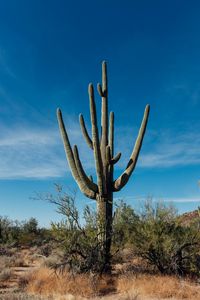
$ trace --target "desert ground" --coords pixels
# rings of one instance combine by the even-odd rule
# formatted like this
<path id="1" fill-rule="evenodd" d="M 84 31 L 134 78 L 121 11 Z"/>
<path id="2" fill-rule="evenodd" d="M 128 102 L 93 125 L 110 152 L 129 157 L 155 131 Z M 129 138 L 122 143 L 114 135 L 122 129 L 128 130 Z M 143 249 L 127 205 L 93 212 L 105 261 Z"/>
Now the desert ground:
<path id="1" fill-rule="evenodd" d="M 120 300 L 158 300 L 171 299 L 175 300 L 184 299 L 193 300 L 200 299 L 200 286 L 197 281 L 169 276 L 164 276 L 153 274 L 142 273 L 138 260 L 133 261 L 129 256 L 127 261 L 123 263 L 117 263 L 114 267 L 111 275 L 102 275 L 100 278 L 90 274 L 72 276 L 67 273 L 56 273 L 49 267 L 52 261 L 56 259 L 55 254 L 48 256 L 42 255 L 39 247 L 29 247 L 31 248 L 21 249 L 13 248 L 1 253 L 0 260 L 0 299 L 5 300 L 37 300 L 41 299 L 63 300 L 67 299 L 72 300 L 95 299 Z"/>

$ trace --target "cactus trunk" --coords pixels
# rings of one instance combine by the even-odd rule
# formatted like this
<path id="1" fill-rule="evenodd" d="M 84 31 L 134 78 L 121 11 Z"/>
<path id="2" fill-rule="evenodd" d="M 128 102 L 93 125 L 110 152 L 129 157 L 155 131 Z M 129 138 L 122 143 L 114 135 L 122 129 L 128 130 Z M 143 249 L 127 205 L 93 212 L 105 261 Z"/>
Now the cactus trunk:
<path id="1" fill-rule="evenodd" d="M 98 196 L 97 201 L 97 211 L 98 239 L 100 244 L 101 254 L 102 255 L 103 253 L 103 258 L 106 269 L 108 269 L 110 265 L 110 250 L 111 246 L 112 230 L 112 213 L 113 209 L 112 200 L 112 196 L 106 197 L 102 197 Z"/>
<path id="2" fill-rule="evenodd" d="M 113 204 L 113 192 L 116 192 L 122 189 L 128 181 L 135 168 L 142 144 L 148 120 L 149 112 L 150 108 L 149 105 L 146 106 L 143 119 L 141 125 L 130 159 L 123 173 L 115 180 L 113 178 L 114 166 L 119 160 L 121 156 L 121 152 L 114 156 L 114 114 L 112 111 L 108 119 L 108 93 L 107 68 L 105 60 L 102 64 L 102 83 L 96 86 L 102 101 L 101 124 L 101 137 L 99 134 L 97 123 L 96 106 L 95 102 L 93 85 L 89 84 L 88 92 L 89 94 L 92 137 L 88 133 L 82 113 L 79 119 L 82 132 L 85 139 L 89 147 L 93 150 L 97 177 L 97 183 L 94 183 L 91 176 L 86 175 L 79 157 L 78 149 L 76 144 L 72 150 L 65 127 L 60 109 L 57 110 L 57 116 L 61 134 L 67 158 L 72 174 L 80 189 L 87 197 L 96 200 L 97 204 L 98 239 L 101 246 L 100 249 L 102 255 L 105 263 L 105 270 L 109 269 L 110 265 L 112 234 Z"/>

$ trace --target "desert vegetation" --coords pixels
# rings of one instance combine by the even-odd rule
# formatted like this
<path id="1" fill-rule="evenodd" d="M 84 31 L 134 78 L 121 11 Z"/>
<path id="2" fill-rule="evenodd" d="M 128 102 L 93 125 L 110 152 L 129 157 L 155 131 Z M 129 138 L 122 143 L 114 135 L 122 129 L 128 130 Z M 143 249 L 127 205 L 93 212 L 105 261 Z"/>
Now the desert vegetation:
<path id="1" fill-rule="evenodd" d="M 199 224 L 199 218 L 198 213 L 189 223 L 187 215 L 179 216 L 173 206 L 165 206 L 162 202 L 154 203 L 150 198 L 146 201 L 141 210 L 137 213 L 132 207 L 121 200 L 114 205 L 114 213 L 112 235 L 111 258 L 111 269 L 108 273 L 102 272 L 101 264 L 105 264 L 98 255 L 99 243 L 97 236 L 98 219 L 96 211 L 86 206 L 82 215 L 77 208 L 75 195 L 63 192 L 60 187 L 55 195 L 48 194 L 45 199 L 53 204 L 62 217 L 61 222 L 51 223 L 50 229 L 40 228 L 34 217 L 25 222 L 12 221 L 5 217 L 1 217 L 0 281 L 3 300 L 10 295 L 10 299 L 49 299 L 63 299 L 106 298 L 119 297 L 119 299 L 196 299 L 200 296 L 199 277 L 200 266 L 199 261 L 200 257 L 199 248 L 200 243 Z M 30 242 L 29 234 L 32 238 Z"/>

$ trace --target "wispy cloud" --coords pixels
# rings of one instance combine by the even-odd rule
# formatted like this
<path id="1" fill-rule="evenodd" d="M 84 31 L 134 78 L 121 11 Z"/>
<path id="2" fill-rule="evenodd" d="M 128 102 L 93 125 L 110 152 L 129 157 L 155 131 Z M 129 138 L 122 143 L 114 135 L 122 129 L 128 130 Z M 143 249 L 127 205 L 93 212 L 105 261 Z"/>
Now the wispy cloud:
<path id="1" fill-rule="evenodd" d="M 33 178 L 50 178 L 66 176 L 69 169 L 65 156 L 59 132 L 57 126 L 40 128 L 23 124 L 23 126 L 17 125 L 8 128 L 0 124 L 0 179 Z M 182 166 L 200 164 L 200 157 L 199 153 L 200 145 L 200 133 L 196 132 L 189 132 L 175 136 L 166 132 L 161 134 L 149 131 L 148 137 L 145 141 L 144 147 L 138 162 L 138 167 L 147 168 L 163 168 L 175 166 Z M 94 176 L 94 163 L 93 154 L 86 144 L 83 138 L 78 124 L 70 117 L 68 117 L 69 131 L 69 135 L 72 145 L 77 143 L 79 150 L 81 159 L 84 167 L 88 174 L 92 173 Z M 125 168 L 134 143 L 134 136 L 130 134 L 130 128 L 119 128 L 116 140 L 117 150 L 124 152 L 122 158 L 116 168 L 121 169 Z M 133 130 L 136 137 L 137 131 Z M 133 140 L 129 137 L 133 136 Z"/>
<path id="2" fill-rule="evenodd" d="M 184 203 L 199 203 L 200 205 L 200 198 L 192 197 L 184 198 L 186 197 L 180 198 L 175 198 L 177 197 L 173 198 L 166 198 L 168 197 L 164 198 L 164 202 Z"/>
<path id="3" fill-rule="evenodd" d="M 57 138 L 56 134 L 54 130 L 34 130 L 30 128 L 26 128 L 24 129 L 20 128 L 4 129 L 3 131 L 1 127 L 0 142 L 0 178 L 3 179 L 28 178 L 37 178 L 56 177 L 61 176 L 62 172 L 62 161 L 57 150 Z"/>
<path id="4" fill-rule="evenodd" d="M 11 128 L 6 128 L 0 124 L 0 179 L 10 179 L 33 178 L 37 179 L 60 177 L 64 176 L 69 170 L 66 160 L 58 128 L 54 127 L 49 129 L 45 128 L 34 128 L 28 125 L 23 128 L 17 125 Z M 84 167 L 88 170 L 93 166 L 91 156 L 83 143 L 79 129 L 71 123 L 72 127 L 69 131 L 69 133 L 72 145 L 75 144 L 79 144 L 80 154 L 81 158 L 85 161 Z"/>
<path id="5" fill-rule="evenodd" d="M 142 204 L 149 200 L 150 200 L 155 203 L 159 203 L 158 202 L 170 204 L 170 203 L 174 204 L 183 203 L 199 203 L 200 205 L 200 198 L 195 196 L 193 197 L 175 197 L 157 196 L 141 195 L 138 195 L 134 196 L 124 196 L 122 200 L 129 201 L 135 200 Z M 115 201 L 118 201 L 122 199 L 120 198 L 115 198 L 114 197 Z"/>
<path id="6" fill-rule="evenodd" d="M 199 165 L 200 163 L 200 132 L 199 128 L 187 128 L 184 133 L 180 133 L 170 130 L 155 131 L 148 129 L 144 140 L 141 152 L 139 156 L 138 163 L 138 167 L 147 168 L 167 168 L 176 166 Z M 125 168 L 132 151 L 136 138 L 138 131 L 139 130 L 135 128 L 131 129 L 128 127 L 121 127 L 116 130 L 117 135 L 115 145 L 116 143 L 116 151 L 122 151 L 122 157 L 118 165 L 119 168 Z"/>
<path id="7" fill-rule="evenodd" d="M 145 167 L 165 167 L 180 166 L 193 165 L 200 164 L 200 156 L 199 152 L 200 146 L 200 132 L 195 132 L 189 131 L 191 132 L 186 132 L 182 134 L 173 134 L 165 133 L 158 135 L 154 142 L 152 139 L 150 151 L 141 155 L 140 166 Z"/>

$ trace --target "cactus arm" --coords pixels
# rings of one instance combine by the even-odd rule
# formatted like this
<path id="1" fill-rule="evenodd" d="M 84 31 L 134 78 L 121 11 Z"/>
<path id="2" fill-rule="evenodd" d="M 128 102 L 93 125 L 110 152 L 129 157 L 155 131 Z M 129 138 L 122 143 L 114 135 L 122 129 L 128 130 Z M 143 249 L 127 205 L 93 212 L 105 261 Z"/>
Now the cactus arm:
<path id="1" fill-rule="evenodd" d="M 97 84 L 97 89 L 100 96 L 103 97 L 104 95 L 102 89 L 102 87 L 100 83 Z"/>
<path id="2" fill-rule="evenodd" d="M 115 156 L 113 158 L 114 152 L 114 112 L 110 112 L 109 123 L 109 141 L 110 151 L 112 159 L 111 158 L 110 164 L 114 165 L 115 164 L 118 162 L 121 156 L 121 153 L 119 153 Z"/>
<path id="3" fill-rule="evenodd" d="M 85 125 L 84 119 L 82 114 L 79 115 L 79 120 L 82 133 L 88 145 L 92 150 L 93 148 L 93 144 L 91 138 L 90 138 Z"/>
<path id="4" fill-rule="evenodd" d="M 100 194 L 103 194 L 103 168 L 101 155 L 99 139 L 97 121 L 96 112 L 96 108 L 94 98 L 94 94 L 93 85 L 91 84 L 89 84 L 88 92 L 89 94 L 90 106 L 90 110 L 92 129 L 92 136 L 94 153 L 95 163 L 96 167 L 97 179 L 99 191 Z"/>
<path id="5" fill-rule="evenodd" d="M 107 66 L 106 61 L 103 61 L 102 64 L 102 90 L 104 97 L 107 96 L 108 92 L 108 89 L 107 80 L 108 82 L 107 77 Z"/>
<path id="6" fill-rule="evenodd" d="M 101 141 L 101 151 L 103 163 L 104 167 L 106 164 L 106 147 L 108 143 L 108 102 L 107 95 L 108 97 L 107 82 L 107 68 L 105 60 L 102 64 L 102 88 L 100 84 L 98 84 L 98 91 L 99 91 L 102 98 L 102 102 L 101 121 L 102 132 Z"/>
<path id="7" fill-rule="evenodd" d="M 128 181 L 136 165 L 139 154 L 142 144 L 146 128 L 147 125 L 150 108 L 150 107 L 148 104 L 145 109 L 144 115 L 138 135 L 136 142 L 129 161 L 127 166 L 125 170 L 122 174 L 118 179 L 114 181 L 113 186 L 113 190 L 115 191 L 119 191 Z"/>
<path id="8" fill-rule="evenodd" d="M 98 192 L 98 186 L 89 179 L 84 170 L 82 164 L 80 160 L 79 155 L 78 149 L 76 145 L 74 145 L 74 149 L 73 151 L 76 167 L 78 171 L 79 176 L 80 178 L 88 188 L 89 189 L 96 193 Z"/>
<path id="9" fill-rule="evenodd" d="M 87 186 L 82 182 L 78 173 L 75 162 L 73 153 L 65 127 L 62 116 L 62 113 L 60 109 L 57 109 L 57 117 L 59 125 L 60 131 L 62 138 L 66 155 L 67 160 L 71 170 L 72 174 L 80 189 L 86 196 L 92 199 L 96 199 L 96 195 L 93 191 L 89 190 Z"/>
<path id="10" fill-rule="evenodd" d="M 114 112 L 110 112 L 109 121 L 109 143 L 111 154 L 112 158 L 113 157 L 114 151 Z"/>
<path id="11" fill-rule="evenodd" d="M 121 156 L 121 155 L 120 151 L 116 156 L 112 158 L 111 156 L 111 152 L 110 147 L 111 146 L 107 145 L 106 150 L 106 159 L 107 165 L 112 165 L 116 164 L 119 160 Z"/>
<path id="12" fill-rule="evenodd" d="M 114 152 L 114 112 L 110 112 L 109 119 L 109 141 L 110 155 L 112 159 Z M 110 165 L 108 169 L 109 179 L 109 190 L 112 191 L 113 177 L 114 166 L 111 162 L 110 160 Z"/>
<path id="13" fill-rule="evenodd" d="M 110 163 L 113 165 L 117 163 L 121 157 L 121 152 L 119 152 L 116 156 L 111 159 Z"/>
<path id="14" fill-rule="evenodd" d="M 92 175 L 89 175 L 88 178 L 89 178 L 91 182 L 93 182 L 93 178 Z"/>
<path id="15" fill-rule="evenodd" d="M 103 189 L 106 194 L 108 191 L 108 164 L 106 156 L 106 148 L 108 144 L 108 97 L 107 78 L 107 68 L 106 63 L 104 60 L 102 63 L 102 87 L 99 83 L 98 86 L 98 90 L 102 98 L 101 115 L 101 129 L 102 127 L 101 134 L 101 138 L 100 147 L 102 160 L 103 168 L 103 179 L 104 177 L 103 184 Z"/>
<path id="16" fill-rule="evenodd" d="M 112 160 L 111 156 L 110 147 L 108 144 L 106 147 L 106 164 L 109 165 L 111 164 L 111 158 Z"/>

